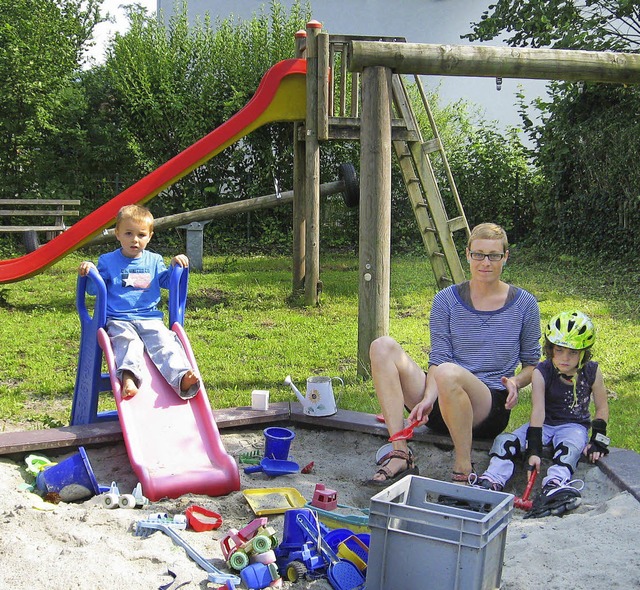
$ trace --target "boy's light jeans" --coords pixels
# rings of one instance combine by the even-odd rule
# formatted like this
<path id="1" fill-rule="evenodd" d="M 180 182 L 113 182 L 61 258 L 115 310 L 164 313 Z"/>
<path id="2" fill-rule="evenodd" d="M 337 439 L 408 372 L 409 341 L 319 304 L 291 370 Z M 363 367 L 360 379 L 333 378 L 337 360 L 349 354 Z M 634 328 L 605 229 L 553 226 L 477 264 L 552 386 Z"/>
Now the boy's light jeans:
<path id="1" fill-rule="evenodd" d="M 186 372 L 192 369 L 182 345 L 176 334 L 167 328 L 161 319 L 145 319 L 143 320 L 108 320 L 106 326 L 106 330 L 110 338 L 114 354 L 118 379 L 122 380 L 122 371 L 130 371 L 134 376 L 138 385 L 144 370 L 144 361 L 143 354 L 145 350 L 153 363 L 178 395 L 179 394 L 181 379 Z"/>

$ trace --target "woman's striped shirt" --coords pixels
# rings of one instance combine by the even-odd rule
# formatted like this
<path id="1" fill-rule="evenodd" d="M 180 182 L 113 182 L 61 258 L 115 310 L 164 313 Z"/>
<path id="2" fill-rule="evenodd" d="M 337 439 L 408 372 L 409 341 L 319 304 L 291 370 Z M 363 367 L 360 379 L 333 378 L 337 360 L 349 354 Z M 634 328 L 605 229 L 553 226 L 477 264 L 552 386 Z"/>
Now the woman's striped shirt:
<path id="1" fill-rule="evenodd" d="M 463 301 L 459 294 L 457 285 L 453 285 L 438 292 L 434 298 L 430 316 L 430 327 L 431 349 L 428 365 L 439 365 L 446 362 L 451 362 L 466 368 L 491 389 L 504 389 L 500 378 L 513 376 L 518 365 L 536 365 L 540 359 L 541 349 L 540 343 L 541 335 L 540 312 L 536 299 L 526 290 L 516 288 L 516 295 L 501 308 L 494 311 L 478 311 Z"/>

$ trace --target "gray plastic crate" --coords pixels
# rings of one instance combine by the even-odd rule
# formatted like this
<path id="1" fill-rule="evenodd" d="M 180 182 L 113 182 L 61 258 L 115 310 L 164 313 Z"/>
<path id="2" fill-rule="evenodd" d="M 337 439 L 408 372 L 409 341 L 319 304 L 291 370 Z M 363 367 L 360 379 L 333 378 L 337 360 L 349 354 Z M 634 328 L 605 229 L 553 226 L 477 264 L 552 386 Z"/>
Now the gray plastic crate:
<path id="1" fill-rule="evenodd" d="M 491 590 L 500 586 L 507 527 L 512 514 L 514 497 L 510 494 L 492 491 L 415 476 L 407 476 L 371 498 L 369 522 L 371 533 L 366 582 L 366 590 L 404 590 L 424 588 L 428 590 Z"/>

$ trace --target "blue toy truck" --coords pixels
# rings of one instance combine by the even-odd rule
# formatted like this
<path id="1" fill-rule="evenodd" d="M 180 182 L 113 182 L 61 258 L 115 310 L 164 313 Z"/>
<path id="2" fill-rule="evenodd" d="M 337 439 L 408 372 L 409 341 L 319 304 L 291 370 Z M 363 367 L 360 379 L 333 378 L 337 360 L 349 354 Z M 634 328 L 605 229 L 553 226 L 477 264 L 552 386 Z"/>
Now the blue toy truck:
<path id="1" fill-rule="evenodd" d="M 311 510 L 304 509 L 290 509 L 285 512 L 282 543 L 275 550 L 278 568 L 283 578 L 294 583 L 301 579 L 313 579 L 327 576 L 327 563 L 314 542 L 309 540 L 303 529 L 299 525 L 297 521 L 298 514 L 303 518 L 315 529 L 319 526 L 322 537 L 330 530 L 315 518 Z"/>

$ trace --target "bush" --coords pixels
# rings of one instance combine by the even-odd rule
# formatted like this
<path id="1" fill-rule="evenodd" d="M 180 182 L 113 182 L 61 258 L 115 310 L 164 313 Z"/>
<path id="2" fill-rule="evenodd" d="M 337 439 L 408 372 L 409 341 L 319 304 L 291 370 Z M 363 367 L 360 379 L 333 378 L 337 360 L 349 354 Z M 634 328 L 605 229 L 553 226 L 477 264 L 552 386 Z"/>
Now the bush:
<path id="1" fill-rule="evenodd" d="M 638 252 L 640 245 L 640 171 L 634 163 L 640 155 L 640 120 L 628 113 L 637 113 L 640 108 L 640 90 L 636 87 L 627 87 L 599 84 L 586 85 L 564 84 L 555 86 L 554 102 L 541 106 L 546 114 L 544 125 L 538 129 L 537 162 L 546 179 L 547 189 L 539 203 L 535 221 L 537 237 L 559 244 L 573 254 L 589 249 L 606 256 L 623 258 Z"/>

